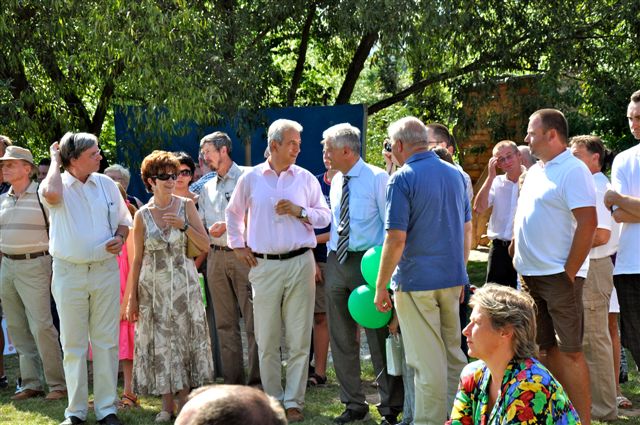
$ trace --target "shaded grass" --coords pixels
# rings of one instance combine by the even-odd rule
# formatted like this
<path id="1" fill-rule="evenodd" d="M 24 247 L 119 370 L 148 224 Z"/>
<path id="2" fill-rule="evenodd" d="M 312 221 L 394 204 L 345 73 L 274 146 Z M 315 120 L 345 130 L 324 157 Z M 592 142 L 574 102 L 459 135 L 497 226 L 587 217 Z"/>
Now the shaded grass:
<path id="1" fill-rule="evenodd" d="M 15 403 L 9 399 L 14 394 L 14 382 L 19 373 L 17 355 L 5 357 L 6 373 L 11 384 L 9 388 L 0 391 L 0 424 L 31 425 L 55 425 L 62 421 L 67 400 L 48 402 L 40 398 Z M 315 425 L 332 424 L 334 418 L 342 413 L 344 406 L 339 399 L 339 387 L 332 366 L 327 369 L 328 385 L 308 389 L 304 411 L 306 419 L 302 424 Z M 161 404 L 158 397 L 140 397 L 141 408 L 118 412 L 120 417 L 126 425 L 153 425 L 155 416 L 160 410 Z M 622 385 L 623 392 L 633 403 L 635 407 L 640 407 L 640 380 L 631 356 L 627 355 L 630 371 L 629 382 Z M 362 361 L 362 371 L 363 385 L 369 401 L 374 403 L 376 390 L 372 384 L 374 380 L 373 368 L 370 361 Z M 479 287 L 484 283 L 486 271 L 486 261 L 469 261 L 468 270 L 471 283 Z M 594 420 L 593 424 L 640 425 L 640 416 L 636 417 L 621 416 L 617 421 L 603 423 Z M 381 419 L 373 405 L 370 410 L 371 419 L 355 423 L 370 425 L 379 424 Z M 88 419 L 88 425 L 97 423 L 92 411 Z"/>

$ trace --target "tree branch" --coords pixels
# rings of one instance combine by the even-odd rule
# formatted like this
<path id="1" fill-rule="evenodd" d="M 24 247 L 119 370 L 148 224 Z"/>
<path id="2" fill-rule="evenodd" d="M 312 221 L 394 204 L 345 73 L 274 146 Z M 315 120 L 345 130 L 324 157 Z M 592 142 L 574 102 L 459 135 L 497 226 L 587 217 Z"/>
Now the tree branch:
<path id="1" fill-rule="evenodd" d="M 377 32 L 374 32 L 363 35 L 350 63 L 341 88 L 335 102 L 336 105 L 344 104 L 348 103 L 360 74 L 371 50 L 373 46 L 379 37 Z"/>
<path id="2" fill-rule="evenodd" d="M 120 59 L 116 63 L 111 74 L 107 76 L 95 111 L 89 128 L 89 132 L 99 137 L 111 100 L 115 91 L 115 81 L 123 72 L 125 68 L 124 60 Z"/>
<path id="3" fill-rule="evenodd" d="M 306 17 L 301 36 L 297 62 L 293 74 L 290 87 L 287 94 L 286 106 L 293 106 L 298 88 L 302 79 L 304 69 L 304 65 L 306 61 L 306 54 L 308 49 L 310 34 L 310 30 L 314 19 L 317 6 L 316 2 L 312 2 L 310 6 Z"/>

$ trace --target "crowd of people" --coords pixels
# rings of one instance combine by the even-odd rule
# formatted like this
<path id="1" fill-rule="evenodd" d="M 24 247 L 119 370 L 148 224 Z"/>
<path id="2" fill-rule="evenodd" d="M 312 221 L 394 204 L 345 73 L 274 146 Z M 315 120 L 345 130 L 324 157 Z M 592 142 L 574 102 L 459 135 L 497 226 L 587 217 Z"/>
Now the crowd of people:
<path id="1" fill-rule="evenodd" d="M 233 162 L 231 138 L 221 131 L 204 136 L 200 142 L 198 164 L 185 152 L 152 151 L 141 163 L 141 179 L 152 197 L 146 204 L 125 192 L 131 177 L 128 169 L 115 164 L 99 172 L 103 158 L 95 135 L 69 132 L 50 146 L 50 159 L 36 164 L 30 151 L 0 136 L 3 193 L 0 199 L 0 298 L 10 334 L 20 358 L 20 387 L 12 398 L 15 402 L 43 396 L 48 400 L 69 399 L 62 425 L 84 424 L 91 408 L 100 424 L 121 424 L 117 409 L 136 408 L 139 395 L 161 396 L 162 406 L 155 422 L 277 424 L 303 422 L 306 389 L 327 383 L 327 353 L 330 348 L 344 410 L 333 423 L 346 424 L 368 418 L 369 408 L 361 379 L 360 327 L 349 312 L 349 296 L 365 282 L 360 265 L 366 251 L 382 245 L 374 302 L 378 311 L 394 313 L 388 328 L 364 328 L 375 375 L 381 424 L 578 423 L 617 419 L 618 409 L 632 406 L 619 387 L 620 343 L 640 362 L 640 313 L 634 306 L 640 291 L 640 144 L 613 157 L 596 135 L 569 137 L 568 121 L 558 109 L 541 109 L 530 115 L 524 147 L 506 139 L 495 144 L 487 170 L 487 177 L 474 199 L 470 178 L 453 159 L 457 144 L 445 126 L 408 116 L 391 124 L 383 148 L 386 171 L 363 161 L 360 130 L 346 122 L 332 126 L 322 133 L 324 173 L 315 176 L 295 163 L 302 145 L 302 125 L 282 118 L 269 125 L 264 163 L 245 168 Z M 472 209 L 480 214 L 492 207 L 487 234 L 491 238 L 486 284 L 471 294 L 466 265 L 471 247 Z M 386 342 L 390 335 L 401 335 L 404 348 L 403 376 L 389 373 Z M 626 113 L 633 136 L 640 141 L 640 91 L 633 93 Z M 87 360 L 93 360 L 93 402 L 89 401 Z M 125 381 L 122 397 L 117 394 L 119 364 Z M 0 360 L 0 388 L 9 385 Z M 200 179 L 193 179 L 197 169 L 206 167 Z M 612 162 L 611 183 L 604 173 Z M 213 385 L 219 376 L 225 385 Z"/>

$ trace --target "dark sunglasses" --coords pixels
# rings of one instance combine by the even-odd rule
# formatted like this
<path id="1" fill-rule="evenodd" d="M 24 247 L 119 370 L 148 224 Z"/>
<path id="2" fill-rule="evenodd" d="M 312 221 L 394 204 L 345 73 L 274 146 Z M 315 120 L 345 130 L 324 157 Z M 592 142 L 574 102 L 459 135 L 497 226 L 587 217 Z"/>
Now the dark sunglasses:
<path id="1" fill-rule="evenodd" d="M 384 150 L 388 152 L 392 152 L 392 150 L 391 141 L 389 139 L 385 139 L 385 140 L 383 144 Z"/>
<path id="2" fill-rule="evenodd" d="M 160 180 L 162 181 L 166 181 L 170 179 L 172 180 L 176 180 L 177 178 L 177 174 L 173 173 L 170 174 L 164 173 L 157 175 L 151 177 L 154 179 Z"/>
<path id="3" fill-rule="evenodd" d="M 189 177 L 193 175 L 192 174 L 191 170 L 187 169 L 183 169 L 185 170 L 180 170 L 178 174 L 181 176 L 185 177 Z"/>

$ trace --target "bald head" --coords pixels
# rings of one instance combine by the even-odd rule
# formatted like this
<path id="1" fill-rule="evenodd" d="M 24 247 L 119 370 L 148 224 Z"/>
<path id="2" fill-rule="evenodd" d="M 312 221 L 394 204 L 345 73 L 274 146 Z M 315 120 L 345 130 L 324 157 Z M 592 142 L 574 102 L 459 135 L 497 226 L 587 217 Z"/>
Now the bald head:
<path id="1" fill-rule="evenodd" d="M 196 389 L 191 393 L 190 398 L 176 419 L 175 425 L 216 425 L 221 424 L 266 425 L 287 425 L 285 412 L 278 402 L 261 391 L 251 387 L 235 385 L 213 385 Z"/>

